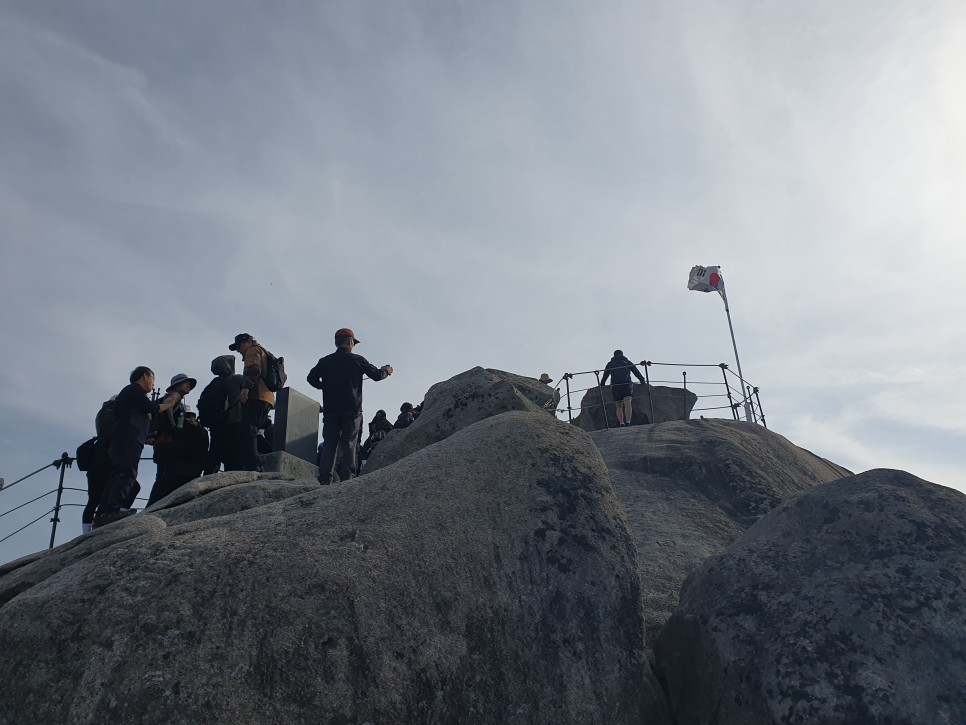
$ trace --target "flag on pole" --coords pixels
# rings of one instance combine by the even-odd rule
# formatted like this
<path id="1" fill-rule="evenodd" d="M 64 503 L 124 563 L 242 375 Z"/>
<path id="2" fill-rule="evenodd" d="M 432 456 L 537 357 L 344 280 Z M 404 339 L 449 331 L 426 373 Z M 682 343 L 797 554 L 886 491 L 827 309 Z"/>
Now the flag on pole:
<path id="1" fill-rule="evenodd" d="M 718 292 L 721 296 L 723 300 L 727 300 L 725 291 L 724 282 L 718 266 L 694 266 L 690 272 L 688 284 L 688 289 L 691 290 L 705 292 Z"/>

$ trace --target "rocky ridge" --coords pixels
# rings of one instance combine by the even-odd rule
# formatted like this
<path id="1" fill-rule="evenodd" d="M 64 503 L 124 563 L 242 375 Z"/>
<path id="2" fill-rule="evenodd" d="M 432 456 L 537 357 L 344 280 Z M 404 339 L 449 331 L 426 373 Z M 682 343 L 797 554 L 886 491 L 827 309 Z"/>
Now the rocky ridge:
<path id="1" fill-rule="evenodd" d="M 966 722 L 966 599 L 963 542 L 966 496 L 898 471 L 872 471 L 856 476 L 762 428 L 732 421 L 678 421 L 586 434 L 546 413 L 550 390 L 531 379 L 478 367 L 433 388 L 418 424 L 389 435 L 382 463 L 360 479 L 328 487 L 256 474 L 222 474 L 192 482 L 148 511 L 53 550 L 0 567 L 0 677 L 0 722 L 196 722 L 202 719 L 238 722 L 735 723 Z"/>

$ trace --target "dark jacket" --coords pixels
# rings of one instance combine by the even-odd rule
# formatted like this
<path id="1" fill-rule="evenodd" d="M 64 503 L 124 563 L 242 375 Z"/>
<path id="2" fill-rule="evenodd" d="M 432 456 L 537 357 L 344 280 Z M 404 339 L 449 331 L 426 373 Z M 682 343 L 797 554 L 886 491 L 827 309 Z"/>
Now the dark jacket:
<path id="1" fill-rule="evenodd" d="M 242 384 L 242 376 L 234 374 L 236 356 L 230 355 L 215 357 L 211 364 L 211 372 L 217 376 L 203 390 L 198 401 L 198 410 L 200 423 L 207 428 L 217 428 L 241 422 L 242 410 L 239 398 Z"/>
<path id="2" fill-rule="evenodd" d="M 379 411 L 373 419 L 368 425 L 369 435 L 371 437 L 378 431 L 382 431 L 383 433 L 387 433 L 393 430 L 393 424 L 388 419 L 384 411 Z"/>
<path id="3" fill-rule="evenodd" d="M 619 385 L 631 383 L 631 372 L 644 384 L 645 380 L 635 365 L 625 356 L 614 356 L 607 364 L 601 381 L 601 385 L 605 385 L 610 375 L 612 380 L 612 385 Z"/>
<path id="4" fill-rule="evenodd" d="M 158 417 L 160 404 L 158 402 L 149 400 L 143 388 L 136 383 L 131 383 L 120 391 L 115 401 L 114 409 L 115 413 L 115 422 L 112 439 L 120 441 L 132 440 L 144 445 L 150 428 L 151 420 L 150 416 Z"/>
<path id="5" fill-rule="evenodd" d="M 360 355 L 351 352 L 346 348 L 338 348 L 335 352 L 320 359 L 307 376 L 308 383 L 317 389 L 322 390 L 324 415 L 349 416 L 358 414 L 362 409 L 362 382 L 363 374 L 376 381 L 384 379 L 389 375 L 385 368 L 377 368 Z"/>

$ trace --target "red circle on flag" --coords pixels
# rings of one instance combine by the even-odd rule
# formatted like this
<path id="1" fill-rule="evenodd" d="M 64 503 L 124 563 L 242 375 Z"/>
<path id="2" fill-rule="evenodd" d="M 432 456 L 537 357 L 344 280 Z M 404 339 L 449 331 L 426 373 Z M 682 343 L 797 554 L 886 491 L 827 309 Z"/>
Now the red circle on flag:
<path id="1" fill-rule="evenodd" d="M 709 280 L 712 287 L 717 287 L 721 280 L 720 275 L 716 272 L 710 274 Z"/>

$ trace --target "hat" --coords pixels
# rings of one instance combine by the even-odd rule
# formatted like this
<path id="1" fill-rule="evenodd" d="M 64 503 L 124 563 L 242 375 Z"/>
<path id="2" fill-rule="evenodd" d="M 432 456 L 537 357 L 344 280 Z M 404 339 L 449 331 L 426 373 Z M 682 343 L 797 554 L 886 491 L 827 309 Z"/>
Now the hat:
<path id="1" fill-rule="evenodd" d="M 548 384 L 552 382 L 554 380 L 546 373 L 542 373 L 538 381 L 544 384 Z"/>
<path id="2" fill-rule="evenodd" d="M 252 335 L 248 333 L 240 333 L 235 336 L 234 344 L 229 345 L 229 350 L 233 351 L 237 351 L 240 344 L 245 343 L 243 342 L 253 341 L 254 339 Z"/>
<path id="3" fill-rule="evenodd" d="M 170 392 L 174 387 L 184 382 L 188 382 L 192 390 L 196 387 L 197 383 L 196 379 L 188 377 L 186 373 L 178 373 L 172 377 L 169 387 L 165 391 Z"/>
<path id="4" fill-rule="evenodd" d="M 355 344 L 359 344 L 361 341 L 355 338 L 354 333 L 350 328 L 341 328 L 335 332 L 335 338 L 337 341 L 341 339 L 352 339 Z"/>

